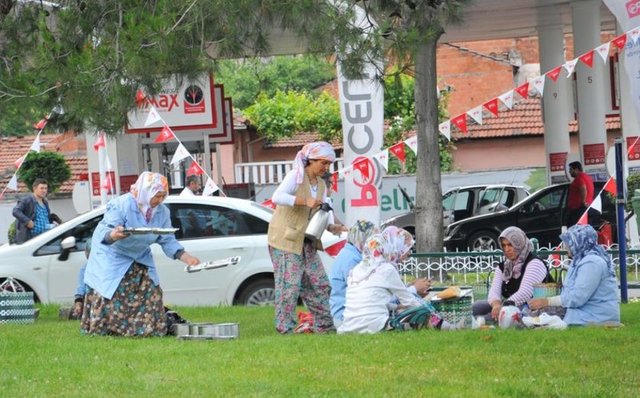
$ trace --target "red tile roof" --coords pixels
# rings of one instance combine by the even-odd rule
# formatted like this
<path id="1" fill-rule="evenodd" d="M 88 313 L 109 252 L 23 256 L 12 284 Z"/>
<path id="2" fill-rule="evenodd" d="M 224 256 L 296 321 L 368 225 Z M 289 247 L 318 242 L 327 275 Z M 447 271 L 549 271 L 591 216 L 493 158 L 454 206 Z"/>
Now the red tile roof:
<path id="1" fill-rule="evenodd" d="M 85 141 L 83 136 L 77 136 L 73 133 L 69 132 L 64 134 L 40 134 L 40 151 L 52 151 L 61 153 L 64 157 L 71 170 L 71 178 L 60 187 L 56 194 L 67 196 L 70 195 L 76 182 L 80 181 L 83 175 L 87 174 L 88 170 Z M 19 191 L 16 192 L 9 189 L 5 190 L 6 186 L 16 171 L 15 161 L 24 155 L 27 154 L 35 140 L 37 136 L 27 136 L 23 137 L 0 137 L 0 192 L 4 191 L 5 198 L 28 192 L 28 190 L 24 184 L 20 182 L 18 184 Z"/>
<path id="2" fill-rule="evenodd" d="M 542 114 L 541 99 L 537 98 L 531 98 L 521 101 L 514 105 L 512 110 L 502 107 L 497 117 L 485 110 L 483 116 L 483 125 L 478 125 L 469 116 L 467 119 L 468 133 L 466 134 L 452 126 L 452 138 L 457 139 L 478 139 L 503 137 L 534 136 L 543 135 L 544 131 L 544 127 L 542 119 Z M 621 128 L 620 117 L 617 115 L 606 117 L 606 127 L 608 131 Z M 574 133 L 578 131 L 578 122 L 574 120 L 569 123 L 569 132 Z"/>
<path id="3" fill-rule="evenodd" d="M 301 147 L 308 143 L 321 140 L 319 133 L 309 132 L 299 132 L 290 137 L 281 138 L 276 142 L 271 144 L 271 148 L 284 148 Z M 332 146 L 336 149 L 343 149 L 342 139 L 338 139 L 331 142 Z"/>

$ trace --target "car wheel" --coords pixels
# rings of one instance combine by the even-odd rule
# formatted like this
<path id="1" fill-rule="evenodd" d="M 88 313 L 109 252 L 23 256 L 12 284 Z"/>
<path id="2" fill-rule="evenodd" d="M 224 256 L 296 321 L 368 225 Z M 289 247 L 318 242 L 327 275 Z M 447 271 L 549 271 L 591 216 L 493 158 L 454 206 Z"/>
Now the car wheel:
<path id="1" fill-rule="evenodd" d="M 249 306 L 260 306 L 273 305 L 275 300 L 275 291 L 273 279 L 264 278 L 253 281 L 244 287 L 236 302 L 238 304 Z"/>
<path id="2" fill-rule="evenodd" d="M 467 247 L 472 251 L 493 251 L 498 249 L 498 243 L 496 234 L 492 232 L 488 231 L 480 231 L 475 233 L 468 239 L 467 243 Z"/>

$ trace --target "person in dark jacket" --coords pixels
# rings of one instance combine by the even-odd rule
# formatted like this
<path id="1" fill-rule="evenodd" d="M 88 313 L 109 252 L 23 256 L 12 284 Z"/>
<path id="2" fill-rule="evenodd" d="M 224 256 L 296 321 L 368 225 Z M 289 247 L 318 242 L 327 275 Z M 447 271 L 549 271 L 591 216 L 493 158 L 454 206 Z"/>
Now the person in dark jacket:
<path id="1" fill-rule="evenodd" d="M 32 190 L 33 194 L 19 200 L 12 213 L 16 220 L 16 228 L 15 243 L 21 244 L 60 223 L 59 217 L 51 213 L 48 202 L 46 198 L 48 191 L 48 183 L 46 179 L 38 178 L 33 181 Z"/>

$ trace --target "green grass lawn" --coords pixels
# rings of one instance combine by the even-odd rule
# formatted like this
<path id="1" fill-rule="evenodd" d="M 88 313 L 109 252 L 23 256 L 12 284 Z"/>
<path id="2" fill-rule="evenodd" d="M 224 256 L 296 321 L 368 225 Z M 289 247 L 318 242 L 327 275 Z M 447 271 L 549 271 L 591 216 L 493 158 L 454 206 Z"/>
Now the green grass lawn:
<path id="1" fill-rule="evenodd" d="M 273 328 L 273 308 L 221 307 L 175 308 L 181 315 L 192 322 L 239 322 L 240 338 L 229 341 L 206 341 L 178 340 L 173 337 L 143 339 L 85 336 L 79 334 L 79 322 L 58 320 L 58 306 L 41 306 L 40 318 L 32 325 L 0 325 L 0 397 L 59 397 L 82 396 L 112 397 L 257 396 L 333 396 L 516 397 L 636 397 L 640 395 L 640 302 L 622 305 L 623 327 L 616 329 L 592 328 L 572 328 L 564 331 L 546 330 L 500 330 L 443 332 L 423 331 L 369 335 L 278 335 Z"/>

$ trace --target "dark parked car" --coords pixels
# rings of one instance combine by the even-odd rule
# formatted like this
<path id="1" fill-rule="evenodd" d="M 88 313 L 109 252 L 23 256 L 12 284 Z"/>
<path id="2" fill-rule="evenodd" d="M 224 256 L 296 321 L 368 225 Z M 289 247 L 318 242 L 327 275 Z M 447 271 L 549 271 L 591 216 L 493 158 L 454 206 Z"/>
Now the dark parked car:
<path id="1" fill-rule="evenodd" d="M 486 250 L 493 250 L 498 248 L 497 239 L 502 230 L 510 226 L 516 226 L 522 229 L 530 238 L 536 238 L 541 246 L 557 245 L 560 241 L 559 236 L 563 225 L 566 225 L 568 188 L 570 184 L 565 183 L 547 187 L 540 190 L 508 209 L 500 212 L 472 217 L 450 224 L 445 231 L 444 245 L 447 251 Z M 589 223 L 598 229 L 603 221 L 608 221 L 614 225 L 616 212 L 614 199 L 610 197 L 608 193 L 603 193 L 602 198 L 602 214 L 593 209 L 589 210 Z M 604 183 L 596 182 L 595 187 L 596 195 L 602 188 Z"/>
<path id="2" fill-rule="evenodd" d="M 460 187 L 452 189 L 443 194 L 442 200 L 443 210 L 443 223 L 445 227 L 454 221 L 458 221 L 475 215 L 491 213 L 507 209 L 514 204 L 526 198 L 529 194 L 525 188 L 518 186 L 502 185 L 477 185 Z M 401 192 L 410 207 L 410 211 L 390 218 L 383 223 L 383 227 L 393 225 L 405 229 L 411 233 L 415 234 L 415 217 L 413 201 L 404 188 L 399 186 Z"/>

